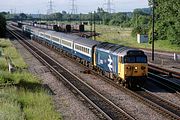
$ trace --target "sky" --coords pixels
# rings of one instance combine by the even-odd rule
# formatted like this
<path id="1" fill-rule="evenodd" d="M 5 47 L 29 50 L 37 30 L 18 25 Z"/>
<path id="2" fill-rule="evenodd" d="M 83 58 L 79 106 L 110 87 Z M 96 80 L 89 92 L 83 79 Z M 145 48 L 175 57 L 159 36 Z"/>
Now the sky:
<path id="1" fill-rule="evenodd" d="M 7 11 L 15 13 L 27 13 L 31 14 L 40 13 L 47 13 L 47 11 L 49 7 L 49 0 L 0 0 L 0 12 L 5 11 Z M 112 9 L 114 9 L 116 13 L 117 12 L 130 12 L 134 10 L 136 8 L 145 8 L 149 7 L 148 4 L 148 0 L 111 0 L 113 4 L 112 5 Z M 105 3 L 107 3 L 107 0 L 75 0 L 75 4 L 77 5 L 77 13 L 86 13 L 94 11 L 99 7 L 106 9 L 107 8 Z M 53 2 L 53 11 L 56 12 L 66 11 L 70 13 L 71 11 L 71 1 L 73 0 L 52 0 Z"/>

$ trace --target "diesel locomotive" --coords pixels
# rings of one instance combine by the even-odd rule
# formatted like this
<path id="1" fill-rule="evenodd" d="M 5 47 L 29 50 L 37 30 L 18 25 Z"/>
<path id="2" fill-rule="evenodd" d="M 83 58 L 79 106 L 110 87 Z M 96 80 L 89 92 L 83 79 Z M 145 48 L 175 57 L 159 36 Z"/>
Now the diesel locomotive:
<path id="1" fill-rule="evenodd" d="M 148 73 L 147 62 L 147 57 L 143 51 L 142 50 L 134 49 L 127 47 L 119 45 L 106 42 L 101 42 L 90 39 L 80 37 L 73 35 L 43 29 L 32 27 L 34 26 L 23 25 L 22 30 L 23 28 L 23 32 L 30 36 L 34 39 L 45 43 L 50 45 L 54 48 L 58 49 L 67 53 L 77 59 L 78 59 L 84 64 L 88 66 L 97 71 L 97 72 L 109 77 L 110 78 L 123 85 L 130 88 L 132 87 L 136 87 L 137 85 L 142 86 L 146 80 L 147 78 Z"/>

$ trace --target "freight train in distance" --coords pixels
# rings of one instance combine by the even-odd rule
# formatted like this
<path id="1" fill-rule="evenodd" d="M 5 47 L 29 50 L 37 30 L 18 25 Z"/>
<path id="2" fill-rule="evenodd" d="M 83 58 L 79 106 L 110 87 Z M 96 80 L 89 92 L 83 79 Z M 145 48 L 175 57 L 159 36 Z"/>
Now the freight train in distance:
<path id="1" fill-rule="evenodd" d="M 51 45 L 51 46 L 64 52 L 79 60 L 84 64 L 95 70 L 96 70 L 96 72 L 100 73 L 121 84 L 124 86 L 129 88 L 133 88 L 137 86 L 137 85 L 142 86 L 145 82 L 147 78 L 148 72 L 147 57 L 144 53 L 143 51 L 119 45 L 106 42 L 101 42 L 90 39 L 84 38 L 77 36 L 58 32 L 32 27 L 34 26 L 23 25 L 22 28 L 24 33 L 27 35 L 32 37 L 32 39 Z"/>
<path id="2" fill-rule="evenodd" d="M 13 22 L 11 21 L 10 23 L 15 26 L 20 27 L 18 28 L 22 28 L 23 25 L 33 26 L 39 28 L 50 30 L 51 30 L 59 32 L 68 32 L 66 33 L 73 32 L 85 32 L 85 26 L 82 24 L 62 24 L 64 23 L 58 24 L 53 24 L 41 23 L 29 21 L 23 21 L 25 22 L 21 21 Z"/>

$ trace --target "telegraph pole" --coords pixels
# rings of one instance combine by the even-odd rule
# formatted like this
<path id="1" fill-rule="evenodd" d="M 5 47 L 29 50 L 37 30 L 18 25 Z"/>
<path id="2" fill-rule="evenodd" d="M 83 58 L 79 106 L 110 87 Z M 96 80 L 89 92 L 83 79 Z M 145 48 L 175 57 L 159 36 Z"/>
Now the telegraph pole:
<path id="1" fill-rule="evenodd" d="M 91 11 L 91 16 L 90 25 L 91 37 L 92 35 L 92 13 Z"/>
<path id="2" fill-rule="evenodd" d="M 154 61 L 154 31 L 155 17 L 155 10 L 154 12 L 155 6 L 155 1 L 153 0 L 153 1 L 152 5 L 153 3 L 152 8 L 152 61 Z"/>
<path id="3" fill-rule="evenodd" d="M 81 26 L 82 23 L 81 18 L 81 14 L 80 12 L 79 19 L 79 23 Z"/>
<path id="4" fill-rule="evenodd" d="M 96 14 L 94 10 L 94 39 L 95 41 L 96 39 L 96 22 L 95 24 L 96 17 L 95 19 L 96 15 L 95 14 Z"/>

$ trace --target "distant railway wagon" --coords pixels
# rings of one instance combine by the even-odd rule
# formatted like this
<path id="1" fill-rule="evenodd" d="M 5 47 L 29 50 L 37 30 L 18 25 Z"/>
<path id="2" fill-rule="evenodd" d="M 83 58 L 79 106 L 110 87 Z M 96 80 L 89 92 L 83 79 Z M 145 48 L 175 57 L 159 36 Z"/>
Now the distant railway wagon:
<path id="1" fill-rule="evenodd" d="M 11 25 L 21 28 L 22 27 L 22 23 L 18 22 L 15 22 L 11 21 L 11 23 L 10 21 Z"/>
<path id="2" fill-rule="evenodd" d="M 146 80 L 148 71 L 147 70 L 147 57 L 144 53 L 143 51 L 126 47 L 106 42 L 101 42 L 68 34 L 56 32 L 54 31 L 38 28 L 37 28 L 30 26 L 25 25 L 22 27 L 24 32 L 34 38 L 34 39 L 44 43 L 48 44 L 54 48 L 59 49 L 65 53 L 77 59 L 82 63 L 85 65 L 90 66 L 99 73 L 101 73 L 106 76 L 107 76 L 112 79 L 113 79 L 127 87 L 134 87 L 137 85 L 142 85 L 145 81 Z"/>
<path id="3" fill-rule="evenodd" d="M 72 25 L 68 24 L 57 24 L 59 25 L 53 24 L 40 23 L 29 21 L 25 21 L 21 22 L 23 21 L 20 21 L 16 22 L 10 22 L 13 23 L 11 24 L 20 28 L 22 28 L 22 25 L 26 25 L 33 26 L 39 28 L 50 30 L 53 30 L 59 32 L 71 32 L 75 31 L 84 32 L 85 30 L 84 25 L 80 24 L 81 25 L 77 24 L 70 24 Z"/>
<path id="4" fill-rule="evenodd" d="M 69 24 L 59 24 L 58 27 L 59 27 L 59 31 L 64 32 L 71 32 L 72 30 L 71 29 L 71 25 Z"/>
<path id="5" fill-rule="evenodd" d="M 84 25 L 80 24 L 74 24 L 76 25 L 71 25 L 73 30 L 81 32 L 84 32 L 85 30 L 85 29 Z"/>

